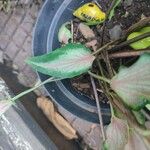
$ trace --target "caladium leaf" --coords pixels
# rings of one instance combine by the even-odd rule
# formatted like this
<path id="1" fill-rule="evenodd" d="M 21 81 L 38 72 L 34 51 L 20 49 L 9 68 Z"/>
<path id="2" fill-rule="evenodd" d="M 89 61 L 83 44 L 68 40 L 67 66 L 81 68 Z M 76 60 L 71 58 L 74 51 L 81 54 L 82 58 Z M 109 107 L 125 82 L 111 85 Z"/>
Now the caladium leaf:
<path id="1" fill-rule="evenodd" d="M 127 122 L 114 116 L 111 119 L 111 123 L 109 125 L 106 130 L 106 135 L 107 139 L 105 143 L 105 149 L 112 150 L 123 150 L 125 145 L 127 144 L 128 138 L 128 129 Z"/>
<path id="2" fill-rule="evenodd" d="M 126 145 L 124 150 L 148 150 L 144 142 L 142 137 L 132 129 L 131 129 L 129 133 L 128 143 Z"/>
<path id="3" fill-rule="evenodd" d="M 88 71 L 92 65 L 93 62 L 95 58 L 91 53 L 90 49 L 89 49 L 84 46 L 80 44 L 67 44 L 67 45 L 61 48 L 59 48 L 52 52 L 51 53 L 40 56 L 33 57 L 27 60 L 27 63 L 33 67 L 33 68 L 42 73 L 45 74 L 58 78 L 71 78 L 79 75 Z"/>
<path id="4" fill-rule="evenodd" d="M 133 109 L 135 110 L 139 110 L 140 109 L 148 103 L 150 102 L 150 54 L 143 54 L 139 59 L 138 61 L 128 68 L 122 67 L 124 68 L 120 69 L 119 73 L 113 77 L 110 84 L 112 89 L 121 97 L 124 102 L 125 103 Z"/>
<path id="5" fill-rule="evenodd" d="M 71 32 L 66 26 L 70 24 L 70 22 L 67 22 L 63 24 L 60 28 L 58 34 L 58 38 L 59 42 L 66 44 L 68 44 L 69 39 L 72 39 L 73 38 L 73 34 Z"/>

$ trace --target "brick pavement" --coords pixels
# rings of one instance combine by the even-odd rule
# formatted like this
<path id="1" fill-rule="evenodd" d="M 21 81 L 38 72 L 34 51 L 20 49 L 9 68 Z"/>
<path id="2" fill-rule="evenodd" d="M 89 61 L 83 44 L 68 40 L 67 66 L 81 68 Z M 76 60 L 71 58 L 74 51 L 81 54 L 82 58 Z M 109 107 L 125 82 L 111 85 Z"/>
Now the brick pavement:
<path id="1" fill-rule="evenodd" d="M 24 85 L 28 87 L 30 87 L 34 85 L 37 81 L 37 77 L 36 73 L 32 71 L 32 70 L 29 66 L 25 64 L 24 60 L 30 56 L 31 56 L 31 48 L 32 32 L 39 9 L 39 5 L 36 5 L 34 2 L 29 8 L 27 4 L 32 2 L 27 0 L 23 2 L 27 5 L 23 8 L 19 7 L 15 8 L 12 12 L 8 12 L 6 15 L 4 12 L 0 12 L 0 61 L 1 63 L 5 63 L 11 65 L 13 69 L 17 72 L 19 81 Z M 62 108 L 60 108 L 62 107 L 58 108 L 59 112 L 65 117 L 78 132 L 83 138 L 86 143 L 91 147 L 96 150 L 98 150 L 98 148 L 101 142 L 100 139 L 99 134 L 100 130 L 99 129 L 99 125 L 90 123 L 79 118 L 71 114 Z M 42 93 L 43 89 L 41 87 L 41 91 L 35 92 L 39 95 Z"/>

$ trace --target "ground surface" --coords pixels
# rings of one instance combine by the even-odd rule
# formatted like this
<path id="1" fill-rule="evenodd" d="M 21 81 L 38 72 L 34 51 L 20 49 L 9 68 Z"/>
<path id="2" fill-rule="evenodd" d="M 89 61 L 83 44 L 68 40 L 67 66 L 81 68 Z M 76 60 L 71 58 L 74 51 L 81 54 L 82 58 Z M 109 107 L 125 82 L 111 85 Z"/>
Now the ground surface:
<path id="1" fill-rule="evenodd" d="M 0 12 L 0 62 L 4 64 L 13 68 L 14 72 L 18 77 L 20 83 L 26 86 L 32 86 L 36 83 L 37 77 L 36 73 L 32 71 L 32 69 L 27 66 L 24 61 L 26 58 L 32 55 L 32 51 L 31 47 L 32 41 L 32 35 L 33 29 L 37 15 L 39 11 L 40 5 L 36 5 L 34 2 L 30 7 L 27 5 L 23 8 L 19 7 L 15 9 L 11 12 L 11 11 L 6 14 L 4 12 Z M 78 118 L 75 116 L 70 114 L 62 108 L 58 108 L 60 112 L 71 124 L 78 132 L 83 138 L 85 142 L 93 148 L 93 149 L 98 150 L 98 148 L 101 142 L 100 141 L 100 132 L 99 125 L 97 124 L 93 124 Z M 18 88 L 17 92 L 21 92 L 21 88 Z M 43 125 L 43 129 L 48 127 L 46 126 L 48 125 Z M 35 117 L 37 119 L 38 119 L 36 115 Z M 40 94 L 39 91 L 38 94 Z M 1 67 L 0 70 L 2 69 Z"/>

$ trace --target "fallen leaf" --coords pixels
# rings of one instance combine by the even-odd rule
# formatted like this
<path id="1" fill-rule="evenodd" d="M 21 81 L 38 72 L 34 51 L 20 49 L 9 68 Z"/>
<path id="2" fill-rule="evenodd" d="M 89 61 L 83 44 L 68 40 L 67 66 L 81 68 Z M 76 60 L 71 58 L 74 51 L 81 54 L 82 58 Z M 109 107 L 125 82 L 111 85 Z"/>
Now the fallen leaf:
<path id="1" fill-rule="evenodd" d="M 92 3 L 87 3 L 80 7 L 76 10 L 74 10 L 76 11 L 72 14 L 77 17 L 83 21 L 84 21 L 89 25 L 96 25 L 102 23 L 105 19 L 106 15 L 105 14 L 95 3 L 91 2 Z"/>
<path id="2" fill-rule="evenodd" d="M 38 99 L 37 97 L 37 103 L 38 107 L 42 109 L 43 112 L 49 120 L 50 121 L 51 121 L 56 128 L 68 139 L 70 140 L 73 139 L 77 139 L 77 135 L 76 132 L 68 122 L 56 111 L 52 102 L 47 98 L 43 97 L 39 97 Z"/>
<path id="3" fill-rule="evenodd" d="M 89 42 L 88 41 L 85 45 L 89 48 L 92 47 L 93 51 L 96 51 L 97 49 L 97 45 L 96 47 L 97 43 L 97 40 L 93 40 Z"/>
<path id="4" fill-rule="evenodd" d="M 80 32 L 81 32 L 85 39 L 90 39 L 95 37 L 95 35 L 92 29 L 88 26 L 82 23 L 80 23 L 78 27 Z"/>

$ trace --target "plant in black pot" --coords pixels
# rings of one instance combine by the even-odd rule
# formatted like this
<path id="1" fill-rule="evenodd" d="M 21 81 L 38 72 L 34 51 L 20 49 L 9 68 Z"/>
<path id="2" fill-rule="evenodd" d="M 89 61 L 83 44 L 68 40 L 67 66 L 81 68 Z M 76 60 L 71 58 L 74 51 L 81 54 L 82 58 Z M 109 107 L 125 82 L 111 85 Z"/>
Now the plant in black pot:
<path id="1" fill-rule="evenodd" d="M 47 49 L 52 50 L 52 47 L 54 51 L 52 51 L 45 54 L 40 54 L 40 56 L 36 56 L 28 59 L 27 62 L 30 65 L 37 71 L 48 76 L 43 76 L 40 74 L 42 80 L 47 79 L 36 85 L 36 86 L 14 97 L 15 97 L 5 103 L 2 101 L 1 103 L 2 110 L 1 113 L 4 113 L 18 98 L 32 91 L 40 86 L 46 84 L 48 89 L 50 89 L 52 97 L 58 98 L 59 100 L 56 100 L 57 103 L 62 104 L 64 100 L 70 95 L 69 99 L 71 99 L 70 101 L 67 100 L 64 107 L 73 112 L 78 110 L 78 112 L 83 112 L 84 116 L 81 114 L 79 116 L 92 119 L 95 121 L 97 120 L 93 116 L 96 111 L 89 105 L 87 98 L 92 99 L 84 95 L 84 100 L 79 100 L 74 97 L 77 96 L 79 98 L 80 95 L 83 98 L 83 95 L 79 94 L 77 92 L 72 92 L 72 87 L 69 86 L 70 84 L 68 80 L 77 76 L 82 76 L 86 74 L 86 76 L 89 76 L 89 82 L 91 82 L 91 88 L 96 102 L 93 103 L 96 104 L 103 138 L 103 149 L 122 150 L 122 149 L 131 149 L 134 146 L 133 149 L 137 149 L 137 147 L 142 149 L 148 149 L 150 147 L 149 138 L 150 137 L 150 130 L 145 126 L 146 115 L 144 116 L 142 112 L 145 106 L 150 103 L 150 50 L 147 49 L 149 47 L 150 30 L 148 24 L 149 24 L 150 18 L 148 17 L 134 24 L 125 33 L 124 35 L 114 40 L 109 41 L 104 37 L 107 29 L 107 21 L 112 19 L 112 18 L 115 15 L 115 9 L 122 2 L 120 0 L 114 0 L 105 14 L 94 2 L 83 5 L 74 12 L 74 15 L 79 18 L 63 24 L 64 21 L 69 21 L 72 16 L 68 17 L 66 9 L 64 10 L 65 7 L 62 6 L 67 6 L 67 9 L 71 9 L 73 5 L 74 7 L 80 5 L 72 1 L 64 1 L 54 15 L 51 24 L 48 23 L 43 25 L 49 26 L 49 29 L 43 31 L 44 34 L 46 31 L 49 30 L 47 38 L 44 37 L 40 40 L 49 41 L 45 44 L 43 41 L 44 46 L 47 44 Z M 105 124 L 109 122 L 104 119 L 103 110 L 99 104 L 99 97 L 102 96 L 97 91 L 100 91 L 105 97 L 107 105 L 110 105 L 111 110 L 111 120 L 105 132 L 103 124 Z M 102 24 L 100 27 L 102 36 L 100 40 L 96 39 L 96 43 L 100 42 L 99 46 L 90 41 L 92 44 L 90 44 L 85 42 L 90 42 L 86 41 L 88 36 L 93 34 L 92 30 L 96 30 L 97 35 L 99 24 Z M 45 3 L 45 13 L 51 3 L 51 11 L 56 9 L 53 8 L 59 5 L 59 3 L 48 1 Z M 64 43 L 60 48 L 56 48 L 58 45 L 53 45 L 58 43 L 57 35 L 59 31 L 59 40 Z M 119 51 L 129 45 L 135 50 L 130 49 L 128 51 Z M 77 36 L 76 29 L 79 29 L 84 37 Z M 127 67 L 120 65 L 120 61 L 128 64 Z M 72 99 L 76 101 L 75 103 L 76 107 L 72 106 Z M 82 105 L 82 107 L 79 107 L 78 101 L 80 104 L 83 103 L 87 105 Z M 41 31 L 40 28 L 36 34 L 40 34 Z M 86 106 L 90 106 L 91 109 L 85 108 Z M 94 36 L 89 40 L 95 40 Z M 64 20 L 62 22 L 61 17 L 64 17 Z M 75 96 L 72 96 L 70 93 L 74 93 Z M 69 87 L 70 93 L 68 94 L 68 87 Z M 128 59 L 124 59 L 125 57 L 130 57 Z M 121 59 L 119 61 L 117 60 L 118 57 Z M 112 58 L 117 58 L 112 61 Z M 106 104 L 103 104 L 103 109 Z M 85 114 L 84 111 L 88 111 Z M 64 89 L 63 93 L 61 90 Z M 56 96 L 56 94 L 60 94 Z M 71 39 L 71 41 L 68 40 Z M 50 78 L 47 77 L 50 76 Z"/>

